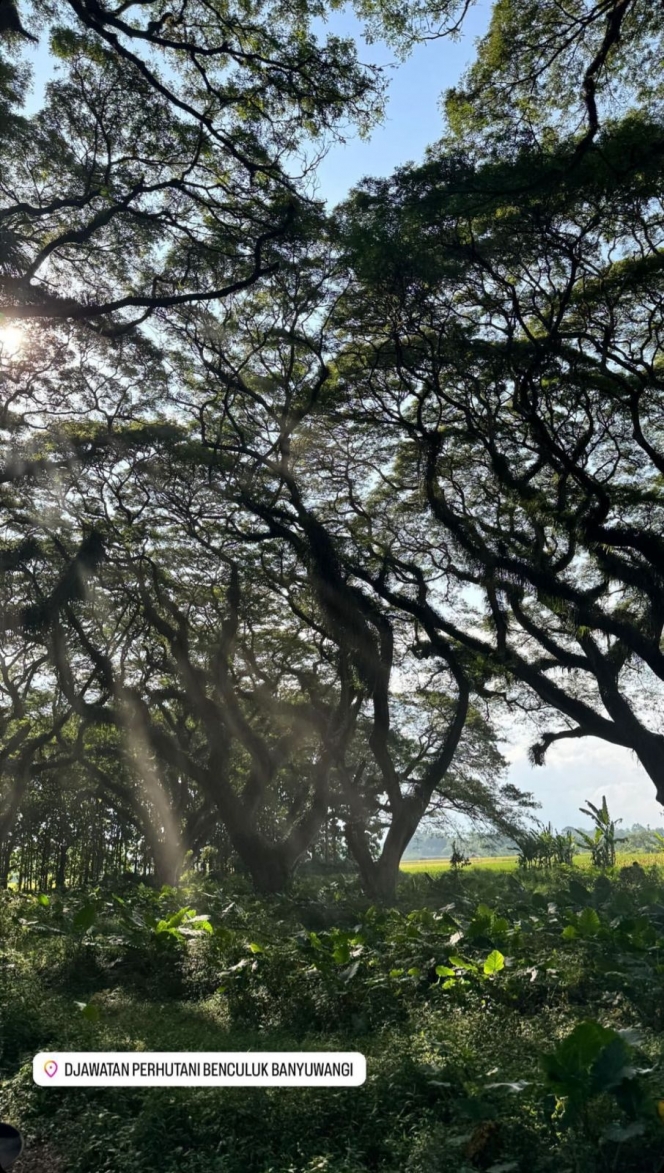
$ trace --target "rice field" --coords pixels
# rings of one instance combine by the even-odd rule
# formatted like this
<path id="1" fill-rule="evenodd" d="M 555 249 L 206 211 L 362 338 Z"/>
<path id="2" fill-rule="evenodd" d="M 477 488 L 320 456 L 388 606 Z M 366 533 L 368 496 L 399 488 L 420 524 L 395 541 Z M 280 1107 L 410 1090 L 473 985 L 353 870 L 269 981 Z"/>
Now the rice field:
<path id="1" fill-rule="evenodd" d="M 656 865 L 664 868 L 664 851 L 660 852 L 618 852 L 616 856 L 616 866 L 620 868 L 636 862 L 645 867 Z M 470 868 L 504 872 L 515 870 L 518 866 L 516 854 L 511 856 L 471 857 Z M 401 870 L 408 873 L 428 873 L 432 875 L 448 870 L 450 866 L 448 859 L 423 859 L 402 861 Z M 590 853 L 586 852 L 575 856 L 574 860 L 575 866 L 588 869 L 591 865 Z"/>

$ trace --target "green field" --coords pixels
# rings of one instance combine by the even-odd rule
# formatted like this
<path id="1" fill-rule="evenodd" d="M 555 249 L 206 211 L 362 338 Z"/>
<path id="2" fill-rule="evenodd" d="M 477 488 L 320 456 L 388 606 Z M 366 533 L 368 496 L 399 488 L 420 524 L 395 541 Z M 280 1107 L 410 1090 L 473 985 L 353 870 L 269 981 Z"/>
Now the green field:
<path id="1" fill-rule="evenodd" d="M 645 867 L 655 865 L 664 866 L 664 852 L 625 852 L 616 854 L 616 868 L 630 866 L 635 862 Z M 472 857 L 470 868 L 506 872 L 517 869 L 517 856 Z M 434 875 L 450 869 L 449 859 L 424 859 L 404 861 L 401 866 L 402 871 L 412 873 L 428 873 Z M 590 854 L 586 852 L 575 856 L 575 866 L 588 869 L 591 865 Z"/>

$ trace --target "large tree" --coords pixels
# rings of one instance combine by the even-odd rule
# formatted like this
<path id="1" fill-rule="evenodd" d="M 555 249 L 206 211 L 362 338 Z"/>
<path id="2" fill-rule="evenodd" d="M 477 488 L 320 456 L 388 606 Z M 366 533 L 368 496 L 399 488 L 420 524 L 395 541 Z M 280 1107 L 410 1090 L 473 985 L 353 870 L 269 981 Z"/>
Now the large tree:
<path id="1" fill-rule="evenodd" d="M 611 86 L 646 77 L 652 37 L 661 35 L 661 15 L 640 4 L 597 5 L 598 58 L 583 87 L 587 126 L 576 126 L 570 89 L 556 90 L 557 71 L 533 84 L 529 121 L 523 89 L 508 83 L 542 57 L 533 32 L 516 33 L 516 8 L 497 5 L 492 28 L 470 77 L 489 79 L 502 98 L 489 113 L 479 93 L 450 96 L 456 128 L 422 166 L 403 169 L 389 181 L 366 183 L 338 218 L 354 277 L 345 312 L 344 392 L 338 410 L 381 433 L 395 510 L 383 492 L 380 529 L 372 517 L 373 568 L 365 561 L 364 576 L 381 597 L 421 621 L 433 653 L 450 639 L 485 667 L 485 689 L 523 703 L 523 685 L 553 719 L 532 752 L 537 763 L 557 738 L 593 735 L 634 750 L 664 802 L 664 736 L 659 720 L 664 612 L 661 529 L 662 423 L 662 155 L 664 128 L 659 119 L 660 78 L 643 82 L 640 105 L 617 118 L 607 103 Z M 441 575 L 457 583 L 456 601 L 440 590 Z M 512 12 L 511 41 L 500 22 Z"/>
<path id="2" fill-rule="evenodd" d="M 63 359 L 77 392 L 42 436 L 29 427 L 16 430 L 18 465 L 31 473 L 10 483 L 17 539 L 31 499 L 41 504 L 33 523 L 68 568 L 90 534 L 103 551 L 85 589 L 70 595 L 60 589 L 45 621 L 60 684 L 81 720 L 114 728 L 125 736 L 129 764 L 158 816 L 153 855 L 171 839 L 174 875 L 189 844 L 178 805 L 176 777 L 186 777 L 202 801 L 200 811 L 222 821 L 237 852 L 263 891 L 282 886 L 331 813 L 342 820 L 367 890 L 384 898 L 393 895 L 401 854 L 433 801 L 504 824 L 518 817 L 519 795 L 499 789 L 500 756 L 493 750 L 481 765 L 479 746 L 493 747 L 493 734 L 473 703 L 473 664 L 442 644 L 433 663 L 422 667 L 419 624 L 373 598 L 344 562 L 352 537 L 353 494 L 362 495 L 382 464 L 377 446 L 337 425 L 332 407 L 337 380 L 325 352 L 335 342 L 330 320 L 338 295 L 329 247 L 299 246 L 266 290 L 229 302 L 221 315 L 189 311 L 173 324 L 178 339 L 161 364 L 137 365 L 145 344 L 90 341 L 97 362 L 84 362 L 77 346 Z M 76 684 L 91 673 L 99 691 L 76 705 Z M 115 788 L 125 807 L 145 800 L 120 777 Z M 387 831 L 376 858 L 373 852 L 376 819 Z M 34 553 L 18 558 L 27 574 Z M 143 381 L 134 395 L 137 369 Z"/>
<path id="3" fill-rule="evenodd" d="M 355 735 L 336 751 L 336 808 L 344 818 L 349 846 L 358 861 L 366 888 L 379 896 L 393 895 L 402 853 L 436 795 L 466 811 L 472 807 L 499 822 L 517 818 L 521 795 L 496 790 L 498 768 L 464 790 L 461 772 L 453 768 L 468 745 L 492 737 L 471 704 L 475 681 L 468 660 L 439 643 L 435 667 L 420 671 L 419 627 L 366 593 L 346 556 L 356 548 L 353 526 L 358 501 L 381 471 L 381 452 L 368 435 L 349 431 L 333 412 L 339 378 L 330 354 L 335 342 L 333 321 L 340 294 L 334 259 L 325 245 L 294 254 L 292 266 L 274 278 L 265 294 L 244 299 L 222 324 L 193 318 L 183 324 L 181 352 L 188 376 L 180 403 L 192 412 L 192 440 L 177 456 L 178 462 L 195 450 L 204 470 L 210 520 L 201 509 L 200 493 L 187 518 L 189 532 L 209 547 L 225 501 L 233 536 L 264 551 L 263 572 L 270 551 L 305 578 L 300 596 L 296 578 L 281 580 L 294 610 L 337 649 L 341 671 L 350 673 L 359 708 Z M 377 859 L 371 853 L 371 828 L 380 809 L 387 831 Z M 182 491 L 172 492 L 169 509 L 177 511 Z"/>
<path id="4" fill-rule="evenodd" d="M 645 75 L 662 33 L 662 15 L 642 0 L 535 0 L 526 7 L 498 0 L 475 66 L 447 101 L 448 135 L 421 166 L 364 186 L 337 218 L 334 236 L 296 177 L 295 154 L 345 119 L 371 118 L 375 81 L 341 42 L 315 43 L 309 24 L 325 10 L 256 6 L 234 12 L 187 0 L 178 12 L 64 2 L 47 14 L 62 69 L 40 112 L 26 119 L 15 66 L 3 73 L 6 313 L 32 321 L 31 344 L 6 364 L 5 554 L 26 588 L 5 612 L 5 631 L 47 650 L 61 694 L 84 727 L 111 728 L 124 744 L 122 778 L 113 780 L 92 754 L 87 768 L 138 820 L 155 815 L 154 855 L 171 872 L 212 809 L 265 890 L 282 885 L 331 812 L 341 820 L 369 891 L 393 892 L 400 855 L 432 802 L 482 810 L 504 827 L 520 798 L 474 769 L 470 786 L 461 764 L 493 741 L 480 702 L 538 705 L 549 720 L 533 753 L 539 761 L 553 739 L 593 734 L 634 749 L 664 796 L 663 734 L 641 694 L 664 679 L 660 647 L 664 610 L 659 539 L 660 409 L 661 96 L 659 77 Z M 384 0 L 357 8 L 401 43 L 455 29 L 470 5 L 462 1 L 404 10 Z M 387 832 L 378 855 L 372 838 L 378 815 Z M 5 38 L 19 47 L 26 38 L 14 25 Z"/>

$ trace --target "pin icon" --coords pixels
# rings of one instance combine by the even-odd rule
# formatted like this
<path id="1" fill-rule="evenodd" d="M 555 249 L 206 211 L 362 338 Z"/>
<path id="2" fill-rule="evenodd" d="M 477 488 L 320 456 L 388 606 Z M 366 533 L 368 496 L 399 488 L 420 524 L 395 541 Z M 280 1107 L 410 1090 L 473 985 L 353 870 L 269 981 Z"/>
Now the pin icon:
<path id="1" fill-rule="evenodd" d="M 56 1074 L 58 1069 L 58 1065 L 56 1061 L 51 1059 L 44 1062 L 44 1070 L 48 1077 L 52 1078 Z"/>

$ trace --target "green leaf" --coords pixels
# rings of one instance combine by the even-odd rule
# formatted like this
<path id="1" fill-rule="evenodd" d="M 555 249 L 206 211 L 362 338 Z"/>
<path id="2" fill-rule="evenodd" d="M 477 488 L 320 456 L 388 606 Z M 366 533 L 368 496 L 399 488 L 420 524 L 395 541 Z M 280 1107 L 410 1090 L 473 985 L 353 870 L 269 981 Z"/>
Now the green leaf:
<path id="1" fill-rule="evenodd" d="M 40 894 L 37 898 L 37 902 L 44 907 L 50 907 L 50 901 L 49 897 L 44 894 Z"/>
<path id="2" fill-rule="evenodd" d="M 349 963 L 351 956 L 349 942 L 345 941 L 336 945 L 332 953 L 333 959 L 338 965 L 346 965 Z"/>
<path id="3" fill-rule="evenodd" d="M 635 1074 L 628 1064 L 631 1051 L 630 1044 L 613 1030 L 593 1021 L 586 1021 L 578 1024 L 570 1034 L 560 1042 L 553 1053 L 541 1056 L 540 1062 L 550 1088 L 558 1096 L 567 1098 L 572 1108 L 588 1101 L 592 1096 L 624 1086 Z"/>
<path id="4" fill-rule="evenodd" d="M 195 910 L 184 907 L 180 909 L 165 921 L 159 922 L 169 929 L 176 929 L 182 924 L 184 920 L 195 914 Z"/>
<path id="5" fill-rule="evenodd" d="M 100 1009 L 95 1003 L 85 1003 L 76 1001 L 75 1004 L 79 1009 L 84 1017 L 89 1021 L 94 1022 L 98 1021 L 100 1017 Z"/>
<path id="6" fill-rule="evenodd" d="M 209 933 L 214 933 L 214 928 L 204 913 L 186 920 L 185 924 L 181 925 L 181 931 L 187 935 L 196 935 L 202 932 Z"/>
<path id="7" fill-rule="evenodd" d="M 251 953 L 256 954 L 261 954 L 265 952 L 263 947 L 256 943 L 252 942 L 248 946 Z"/>
<path id="8" fill-rule="evenodd" d="M 92 926 L 96 919 L 97 912 L 96 907 L 92 904 L 85 904 L 75 915 L 72 922 L 73 927 L 77 932 L 86 933 Z"/>
<path id="9" fill-rule="evenodd" d="M 483 971 L 485 975 L 494 975 L 500 972 L 505 966 L 505 959 L 502 953 L 497 950 L 493 950 L 486 959 L 483 966 Z"/>
<path id="10" fill-rule="evenodd" d="M 601 927 L 600 919 L 595 909 L 586 906 L 579 915 L 577 923 L 578 928 L 584 937 L 588 937 L 595 936 Z"/>
<path id="11" fill-rule="evenodd" d="M 622 1037 L 616 1036 L 603 1048 L 593 1065 L 591 1071 L 593 1086 L 598 1093 L 610 1091 L 619 1086 L 623 1081 L 633 1079 L 636 1074 L 636 1069 L 630 1063 L 632 1048 Z"/>
<path id="12" fill-rule="evenodd" d="M 478 967 L 475 963 L 468 959 L 465 959 L 458 955 L 454 955 L 449 957 L 449 964 L 457 969 L 464 969 L 473 972 L 477 972 Z"/>

